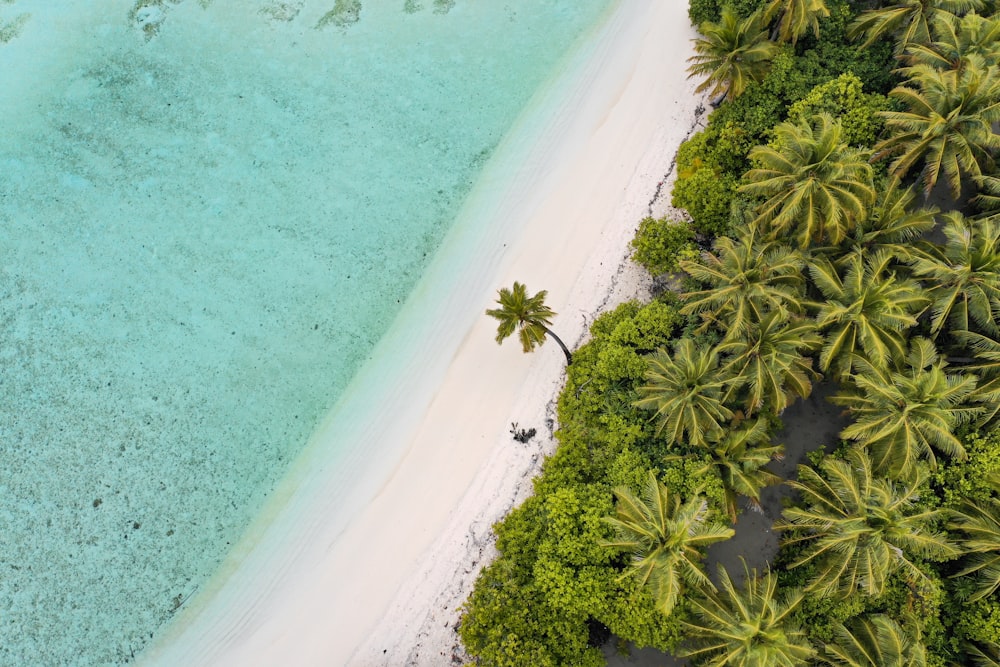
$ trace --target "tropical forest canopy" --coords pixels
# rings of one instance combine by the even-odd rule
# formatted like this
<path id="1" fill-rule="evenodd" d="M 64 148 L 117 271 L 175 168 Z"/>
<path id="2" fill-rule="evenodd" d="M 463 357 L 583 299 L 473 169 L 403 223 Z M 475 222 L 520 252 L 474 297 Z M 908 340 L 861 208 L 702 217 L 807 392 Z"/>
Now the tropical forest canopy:
<path id="1" fill-rule="evenodd" d="M 1000 16 L 990 0 L 690 0 L 690 16 L 700 33 L 689 69 L 718 107 L 679 151 L 672 204 L 688 213 L 686 219 L 643 220 L 633 243 L 635 259 L 657 276 L 671 273 L 681 289 L 664 291 L 650 303 L 626 303 L 595 321 L 587 343 L 574 352 L 558 405 L 558 446 L 534 484 L 534 494 L 495 527 L 499 557 L 483 570 L 465 607 L 459 634 L 476 665 L 501 666 L 603 666 L 601 647 L 612 634 L 625 644 L 670 651 L 697 666 L 892 665 L 1000 665 L 1000 212 L 1000 135 Z M 777 483 L 793 490 L 775 525 L 781 544 L 768 569 L 705 570 L 705 548 L 732 539 L 734 522 Z M 848 422 L 835 441 L 819 443 L 788 480 L 773 472 L 784 448 L 773 440 L 785 409 L 808 396 L 820 381 L 835 387 L 830 401 L 844 410 Z"/>

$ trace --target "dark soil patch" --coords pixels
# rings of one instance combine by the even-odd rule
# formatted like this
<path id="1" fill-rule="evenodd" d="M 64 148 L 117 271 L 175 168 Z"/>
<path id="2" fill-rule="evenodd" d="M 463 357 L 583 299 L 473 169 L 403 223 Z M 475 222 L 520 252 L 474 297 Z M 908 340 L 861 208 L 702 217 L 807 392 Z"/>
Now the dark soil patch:
<path id="1" fill-rule="evenodd" d="M 780 484 L 763 490 L 761 494 L 761 507 L 754 507 L 744 500 L 736 523 L 734 538 L 712 545 L 707 552 L 706 567 L 713 580 L 717 582 L 717 565 L 722 564 L 737 583 L 743 580 L 742 557 L 750 568 L 765 571 L 778 553 L 778 535 L 772 530 L 773 523 L 780 517 L 784 501 L 792 492 L 786 484 Z M 808 463 L 807 454 L 820 448 L 830 451 L 838 444 L 840 431 L 850 423 L 839 408 L 826 399 L 835 393 L 837 387 L 832 382 L 816 385 L 809 399 L 797 401 L 782 414 L 784 425 L 773 440 L 786 446 L 783 460 L 771 462 L 769 469 L 786 480 L 795 478 L 798 464 Z M 616 653 L 617 639 L 613 637 L 604 647 L 609 667 L 679 667 L 687 663 L 667 654 L 650 649 L 633 649 L 627 657 Z"/>

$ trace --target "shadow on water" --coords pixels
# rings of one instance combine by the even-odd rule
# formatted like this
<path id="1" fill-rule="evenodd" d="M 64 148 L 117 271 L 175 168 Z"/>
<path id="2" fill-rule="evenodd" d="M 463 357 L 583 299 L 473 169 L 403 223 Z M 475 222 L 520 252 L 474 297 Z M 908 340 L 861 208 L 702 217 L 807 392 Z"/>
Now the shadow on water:
<path id="1" fill-rule="evenodd" d="M 717 583 L 717 567 L 721 564 L 738 584 L 744 579 L 741 557 L 752 571 L 765 572 L 778 552 L 778 536 L 771 526 L 780 517 L 784 500 L 793 493 L 786 484 L 765 488 L 761 494 L 761 506 L 755 507 L 744 499 L 735 527 L 735 534 L 730 540 L 712 545 L 707 552 L 705 566 L 713 581 Z M 783 427 L 775 436 L 774 441 L 785 446 L 785 458 L 771 462 L 769 469 L 784 479 L 795 479 L 798 464 L 808 463 L 807 454 L 822 447 L 832 450 L 839 441 L 839 432 L 850 423 L 840 408 L 827 401 L 837 390 L 835 383 L 824 383 L 815 386 L 811 396 L 792 405 L 782 415 Z M 613 637 L 603 648 L 610 667 L 679 667 L 687 663 L 670 655 L 651 649 L 632 648 L 628 656 L 618 655 L 615 649 L 617 640 Z"/>

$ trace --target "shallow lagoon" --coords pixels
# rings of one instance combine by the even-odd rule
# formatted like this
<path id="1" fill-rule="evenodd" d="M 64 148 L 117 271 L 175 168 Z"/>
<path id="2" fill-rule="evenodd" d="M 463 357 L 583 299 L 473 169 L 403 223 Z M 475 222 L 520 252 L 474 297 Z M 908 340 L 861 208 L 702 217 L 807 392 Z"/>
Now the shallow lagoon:
<path id="1" fill-rule="evenodd" d="M 380 338 L 434 252 L 491 151 L 577 39 L 598 21 L 611 0 L 487 2 L 365 1 L 356 23 L 348 12 L 318 26 L 335 3 L 230 1 L 57 3 L 17 0 L 0 7 L 0 88 L 5 130 L 0 138 L 0 604 L 0 664 L 112 664 L 127 661 L 209 576 Z"/>

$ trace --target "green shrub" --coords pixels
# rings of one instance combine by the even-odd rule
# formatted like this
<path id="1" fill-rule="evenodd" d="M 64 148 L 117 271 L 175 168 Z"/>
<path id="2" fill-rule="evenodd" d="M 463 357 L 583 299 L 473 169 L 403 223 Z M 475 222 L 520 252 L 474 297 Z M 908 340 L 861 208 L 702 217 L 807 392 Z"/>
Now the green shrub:
<path id="1" fill-rule="evenodd" d="M 863 49 L 858 48 L 857 44 L 847 39 L 846 30 L 859 11 L 846 0 L 827 0 L 830 16 L 820 20 L 820 37 L 817 41 L 811 34 L 801 43 L 797 66 L 815 85 L 850 71 L 860 78 L 866 90 L 874 93 L 885 94 L 895 86 L 900 78 L 894 72 L 898 64 L 894 56 L 894 42 L 889 38 L 885 38 Z"/>
<path id="2" fill-rule="evenodd" d="M 740 16 L 746 17 L 767 4 L 765 0 L 690 0 L 688 12 L 692 25 L 697 27 L 706 21 L 717 22 L 720 18 L 722 7 L 728 4 L 735 9 Z"/>
<path id="3" fill-rule="evenodd" d="M 691 226 L 700 233 L 710 236 L 727 235 L 730 231 L 730 205 L 735 193 L 737 179 L 728 174 L 719 174 L 709 167 L 702 167 L 686 178 L 677 177 L 672 194 L 672 205 L 687 211 L 692 220 Z"/>
<path id="4" fill-rule="evenodd" d="M 591 326 L 592 340 L 575 352 L 573 364 L 568 368 L 566 386 L 559 398 L 559 420 L 562 430 L 568 433 L 579 432 L 579 438 L 588 438 L 596 447 L 606 438 L 619 444 L 633 442 L 644 435 L 649 414 L 632 407 L 631 402 L 635 397 L 635 387 L 642 379 L 647 365 L 641 355 L 666 344 L 685 320 L 677 313 L 677 306 L 664 300 L 657 300 L 645 305 L 632 302 L 621 305 L 612 311 L 601 315 Z"/>
<path id="5" fill-rule="evenodd" d="M 678 261 L 684 259 L 695 259 L 699 253 L 698 246 L 694 243 L 695 233 L 688 223 L 682 220 L 673 221 L 665 218 L 657 219 L 647 217 L 641 221 L 636 235 L 630 243 L 633 250 L 632 259 L 654 276 L 679 271 Z"/>
<path id="6" fill-rule="evenodd" d="M 707 129 L 695 134 L 681 144 L 677 152 L 676 163 L 679 177 L 683 178 L 689 176 L 702 167 L 708 167 L 719 173 L 727 173 L 739 178 L 749 165 L 747 155 L 758 142 L 758 136 L 750 133 L 743 126 L 722 118 L 717 121 L 714 113 Z"/>
<path id="7" fill-rule="evenodd" d="M 884 125 L 883 121 L 877 116 L 877 112 L 890 109 L 889 99 L 882 95 L 871 95 L 863 92 L 861 79 L 851 73 L 845 73 L 836 78 L 813 88 L 806 96 L 789 107 L 788 120 L 796 123 L 804 119 L 811 118 L 821 113 L 828 113 L 841 122 L 845 142 L 854 146 L 873 146 Z"/>
<path id="8" fill-rule="evenodd" d="M 957 508 L 965 501 L 975 502 L 988 497 L 998 491 L 997 485 L 1000 480 L 1000 427 L 984 433 L 973 432 L 964 434 L 961 438 L 968 457 L 964 462 L 953 459 L 942 459 L 934 476 L 936 489 L 945 506 Z"/>
<path id="9" fill-rule="evenodd" d="M 977 642 L 997 642 L 1000 637 L 1000 600 L 995 595 L 972 603 L 964 603 L 955 607 L 956 621 L 954 629 L 956 637 L 961 640 Z"/>

